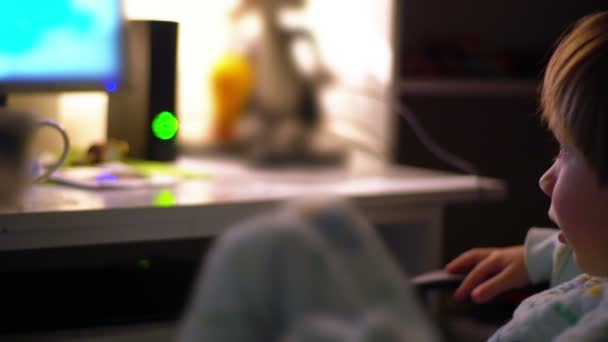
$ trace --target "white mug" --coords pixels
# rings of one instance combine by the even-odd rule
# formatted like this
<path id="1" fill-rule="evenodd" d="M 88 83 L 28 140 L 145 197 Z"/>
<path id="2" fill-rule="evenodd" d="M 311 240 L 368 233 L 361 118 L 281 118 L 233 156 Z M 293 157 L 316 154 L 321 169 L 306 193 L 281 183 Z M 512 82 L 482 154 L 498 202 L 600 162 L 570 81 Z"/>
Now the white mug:
<path id="1" fill-rule="evenodd" d="M 57 122 L 50 120 L 39 120 L 32 113 L 6 109 L 0 109 L 0 207 L 10 207 L 19 205 L 21 197 L 25 189 L 32 183 L 46 179 L 64 163 L 69 151 L 69 139 L 65 130 Z M 44 127 L 50 127 L 59 133 L 63 142 L 63 150 L 58 159 L 51 165 L 44 169 L 40 168 L 36 157 L 32 156 L 32 143 L 36 134 Z"/>

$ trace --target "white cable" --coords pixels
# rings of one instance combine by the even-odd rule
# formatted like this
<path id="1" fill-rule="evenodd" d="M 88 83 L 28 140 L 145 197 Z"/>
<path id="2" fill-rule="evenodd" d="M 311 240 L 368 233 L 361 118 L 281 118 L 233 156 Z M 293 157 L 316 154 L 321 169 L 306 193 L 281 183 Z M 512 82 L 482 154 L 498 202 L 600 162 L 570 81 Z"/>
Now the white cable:
<path id="1" fill-rule="evenodd" d="M 373 94 L 369 89 L 357 89 L 350 87 L 340 85 L 339 88 L 351 94 L 365 97 L 383 104 L 388 104 L 390 108 L 406 121 L 416 137 L 435 157 L 451 166 L 452 166 L 463 172 L 476 175 L 478 174 L 477 168 L 471 163 L 447 151 L 437 144 L 421 125 L 413 112 L 391 95 L 388 99 L 382 95 Z"/>

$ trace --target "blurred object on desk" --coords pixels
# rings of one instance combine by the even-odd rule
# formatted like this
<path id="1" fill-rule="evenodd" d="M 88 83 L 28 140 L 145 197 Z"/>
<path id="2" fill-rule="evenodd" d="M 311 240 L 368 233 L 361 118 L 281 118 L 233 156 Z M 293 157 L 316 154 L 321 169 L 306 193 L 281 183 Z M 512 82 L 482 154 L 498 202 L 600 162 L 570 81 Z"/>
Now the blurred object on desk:
<path id="1" fill-rule="evenodd" d="M 247 156 L 254 165 L 276 167 L 297 164 L 336 164 L 341 162 L 343 151 L 337 147 L 320 149 L 316 136 L 320 134 L 321 114 L 317 89 L 331 78 L 323 66 L 314 37 L 305 27 L 286 27 L 280 19 L 280 14 L 287 9 L 301 10 L 307 1 L 242 0 L 235 10 L 234 23 L 247 15 L 252 14 L 257 17 L 262 26 L 260 32 L 248 46 L 248 52 L 253 68 L 253 94 L 244 124 L 242 140 L 245 147 Z M 315 69 L 307 74 L 298 63 L 293 51 L 296 42 L 307 42 L 314 53 Z"/>
<path id="2" fill-rule="evenodd" d="M 129 151 L 129 145 L 126 141 L 110 138 L 107 142 L 101 143 L 94 143 L 88 148 L 85 154 L 77 157 L 73 157 L 69 164 L 72 165 L 92 165 L 110 161 L 119 161 L 124 159 L 127 155 Z"/>
<path id="3" fill-rule="evenodd" d="M 228 52 L 222 56 L 218 62 L 213 66 L 211 74 L 211 85 L 213 113 L 213 137 L 217 144 L 224 145 L 234 143 L 235 136 L 241 116 L 252 90 L 253 74 L 252 66 L 246 57 L 236 52 Z"/>
<path id="4" fill-rule="evenodd" d="M 34 113 L 0 108 L 0 209 L 20 206 L 24 192 L 31 184 L 47 179 L 54 172 L 62 166 L 68 154 L 70 147 L 69 137 L 61 125 L 51 120 L 40 120 Z M 43 128 L 52 128 L 62 139 L 62 150 L 58 155 L 50 158 L 46 164 L 41 164 L 40 159 L 41 153 L 35 150 L 33 143 Z"/>
<path id="5" fill-rule="evenodd" d="M 125 82 L 108 94 L 108 110 L 107 137 L 127 141 L 130 147 L 129 154 L 133 158 L 163 161 L 174 161 L 178 153 L 176 142 L 179 124 L 177 120 L 176 91 L 178 23 L 169 21 L 131 20 L 125 24 L 126 33 L 125 52 L 127 59 Z"/>

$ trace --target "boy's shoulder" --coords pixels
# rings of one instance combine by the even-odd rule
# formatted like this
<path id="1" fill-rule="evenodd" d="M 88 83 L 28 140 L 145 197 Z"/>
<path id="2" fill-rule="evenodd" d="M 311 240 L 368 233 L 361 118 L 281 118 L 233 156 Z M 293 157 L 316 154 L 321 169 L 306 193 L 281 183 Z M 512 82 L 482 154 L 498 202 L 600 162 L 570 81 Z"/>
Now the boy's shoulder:
<path id="1" fill-rule="evenodd" d="M 559 335 L 556 341 L 608 341 L 608 278 L 601 278 L 589 277 L 583 287 L 584 292 L 581 298 L 581 305 L 588 305 L 590 309 L 580 317 L 573 326 L 567 329 Z M 597 300 L 594 305 L 588 298 L 593 298 Z"/>
<path id="2" fill-rule="evenodd" d="M 608 327 L 608 280 L 585 275 L 581 275 L 571 280 L 530 297 L 521 303 L 515 312 L 511 321 L 499 330 L 491 341 L 500 340 L 552 340 L 561 336 L 565 333 L 579 333 L 591 330 L 591 325 L 596 326 L 601 325 L 604 329 Z M 580 339 L 570 339 L 569 341 L 582 340 Z"/>
<path id="3" fill-rule="evenodd" d="M 557 314 L 561 313 L 559 307 L 563 306 L 576 314 L 576 320 L 580 319 L 582 316 L 600 306 L 608 305 L 608 279 L 590 276 L 586 274 L 582 274 L 570 280 L 531 297 L 522 303 L 534 303 L 537 305 L 547 305 L 549 310 L 555 311 Z"/>

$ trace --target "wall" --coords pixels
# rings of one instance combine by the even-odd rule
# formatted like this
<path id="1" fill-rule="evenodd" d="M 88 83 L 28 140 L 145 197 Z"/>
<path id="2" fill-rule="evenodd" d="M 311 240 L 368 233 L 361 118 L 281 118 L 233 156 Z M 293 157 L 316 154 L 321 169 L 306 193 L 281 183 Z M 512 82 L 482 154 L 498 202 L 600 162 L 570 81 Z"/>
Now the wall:
<path id="1" fill-rule="evenodd" d="M 149 19 L 178 21 L 180 25 L 178 68 L 177 110 L 181 122 L 179 139 L 181 144 L 193 146 L 209 143 L 210 112 L 207 77 L 210 66 L 226 48 L 230 31 L 226 16 L 236 1 L 192 0 L 125 0 L 125 16 L 130 19 Z M 336 74 L 340 84 L 355 88 L 372 85 L 376 93 L 382 92 L 391 76 L 392 63 L 391 40 L 391 22 L 392 0 L 332 0 L 311 0 L 303 16 L 304 20 L 310 24 L 317 35 L 324 59 Z M 37 105 L 41 98 L 51 99 L 54 94 L 32 95 L 12 95 L 9 105 L 36 110 L 41 116 L 56 119 L 65 125 L 72 137 L 73 145 L 78 148 L 85 148 L 91 143 L 105 139 L 107 96 L 103 93 L 89 92 L 85 93 L 65 93 L 57 96 L 54 105 Z M 328 128 L 381 152 L 384 158 L 390 144 L 390 116 L 387 109 L 378 101 L 351 95 L 334 87 L 324 92 L 323 97 L 328 114 Z"/>

